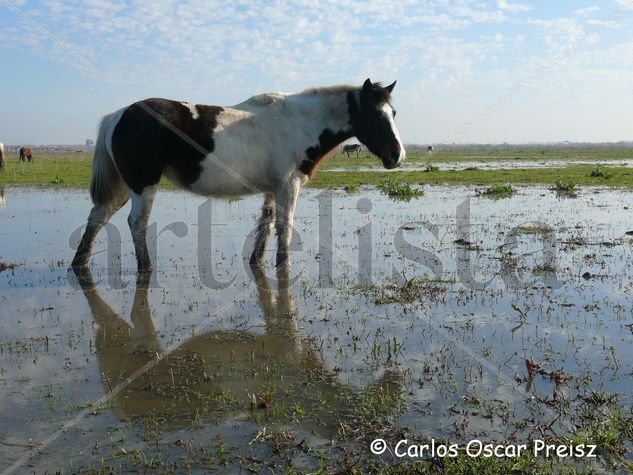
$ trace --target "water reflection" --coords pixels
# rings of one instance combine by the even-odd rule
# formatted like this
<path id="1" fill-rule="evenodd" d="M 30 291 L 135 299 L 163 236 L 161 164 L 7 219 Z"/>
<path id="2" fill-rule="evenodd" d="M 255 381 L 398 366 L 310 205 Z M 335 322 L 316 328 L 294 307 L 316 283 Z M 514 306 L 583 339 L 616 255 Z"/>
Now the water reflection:
<path id="1" fill-rule="evenodd" d="M 278 295 L 271 291 L 269 280 L 261 269 L 252 269 L 259 303 L 266 327 L 262 333 L 234 330 L 212 330 L 190 338 L 165 353 L 156 335 L 148 299 L 149 276 L 139 274 L 130 319 L 131 325 L 122 319 L 99 295 L 88 270 L 78 271 L 77 276 L 98 328 L 95 339 L 96 353 L 104 392 L 113 394 L 111 410 L 117 418 L 156 417 L 168 428 L 185 427 L 200 417 L 210 417 L 216 420 L 234 417 L 248 417 L 267 424 L 297 422 L 303 430 L 326 437 L 335 436 L 340 420 L 353 416 L 353 403 L 358 397 L 359 390 L 339 381 L 335 372 L 328 370 L 311 342 L 301 338 L 297 333 L 294 302 L 286 268 L 277 270 Z M 386 370 L 373 386 L 393 395 L 400 395 L 402 382 L 399 372 Z"/>

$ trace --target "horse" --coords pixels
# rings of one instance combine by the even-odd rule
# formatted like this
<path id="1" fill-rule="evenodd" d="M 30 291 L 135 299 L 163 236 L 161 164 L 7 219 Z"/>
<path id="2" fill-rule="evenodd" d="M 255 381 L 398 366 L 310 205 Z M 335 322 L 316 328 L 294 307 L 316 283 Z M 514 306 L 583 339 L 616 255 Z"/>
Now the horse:
<path id="1" fill-rule="evenodd" d="M 24 147 L 19 147 L 19 159 L 20 161 L 24 161 L 28 160 L 29 163 L 33 160 L 31 148 L 22 146 Z"/>
<path id="2" fill-rule="evenodd" d="M 358 158 L 362 149 L 361 145 L 359 144 L 348 144 L 343 147 L 343 149 L 342 153 L 347 154 L 348 159 L 350 157 L 350 153 L 356 153 L 357 157 Z"/>
<path id="3" fill-rule="evenodd" d="M 264 194 L 264 203 L 257 227 L 255 245 L 249 261 L 251 266 L 260 266 L 267 239 L 274 225 L 277 236 L 276 266 L 288 266 L 288 255 L 295 205 L 300 187 L 308 182 L 324 159 L 344 141 L 355 136 L 390 169 L 400 166 L 407 156 L 394 122 L 396 113 L 391 104 L 391 94 L 397 82 L 384 86 L 367 79 L 362 86 L 340 86 L 313 88 L 295 94 L 273 93 L 258 95 L 231 107 L 203 105 L 158 98 L 141 100 L 108 115 L 101 120 L 94 152 L 90 193 L 94 205 L 88 217 L 87 225 L 71 265 L 76 268 L 87 266 L 95 237 L 112 215 L 131 199 L 131 209 L 128 220 L 134 244 L 139 273 L 152 270 L 146 243 L 146 227 L 159 182 L 163 175 L 178 187 L 201 195 L 225 197 L 259 193 Z"/>
<path id="4" fill-rule="evenodd" d="M 5 167 L 4 150 L 4 146 L 1 142 L 0 145 L 0 171 L 4 169 Z"/>
<path id="5" fill-rule="evenodd" d="M 429 145 L 427 148 L 427 153 L 428 155 L 432 155 L 434 151 L 434 150 L 433 146 Z"/>

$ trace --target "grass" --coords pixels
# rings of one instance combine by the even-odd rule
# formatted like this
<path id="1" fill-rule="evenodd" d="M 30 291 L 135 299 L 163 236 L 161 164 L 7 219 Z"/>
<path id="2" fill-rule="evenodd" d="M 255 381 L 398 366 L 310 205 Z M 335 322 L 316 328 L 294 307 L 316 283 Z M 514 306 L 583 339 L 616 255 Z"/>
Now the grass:
<path id="1" fill-rule="evenodd" d="M 429 300 L 434 300 L 447 291 L 447 282 L 423 278 L 412 278 L 407 280 L 401 285 L 394 284 L 385 286 L 381 286 L 359 287 L 359 291 L 372 295 L 376 305 L 382 305 L 394 303 L 410 303 L 424 299 Z"/>
<path id="2" fill-rule="evenodd" d="M 414 171 L 398 170 L 394 172 L 388 172 L 381 169 L 378 160 L 373 156 L 367 158 L 367 163 L 371 162 L 378 167 L 376 171 L 355 171 L 335 172 L 327 170 L 337 167 L 338 157 L 332 157 L 310 182 L 308 186 L 316 188 L 345 189 L 350 193 L 356 191 L 359 185 L 371 185 L 376 186 L 388 179 L 396 180 L 402 184 L 452 184 L 485 186 L 502 185 L 539 184 L 556 186 L 557 179 L 563 185 L 573 182 L 575 186 L 604 185 L 608 177 L 608 186 L 633 188 L 633 170 L 626 167 L 601 167 L 599 176 L 594 173 L 596 169 L 595 165 L 572 165 L 559 168 L 518 168 L 499 170 L 479 169 L 472 167 L 461 170 Z M 88 154 L 65 156 L 61 155 L 39 156 L 37 160 L 31 163 L 22 163 L 14 158 L 7 159 L 6 169 L 0 173 L 0 185 L 29 186 L 42 186 L 60 188 L 89 188 L 92 161 Z M 465 159 L 462 155 L 445 155 L 437 154 L 432 156 L 432 160 L 447 161 Z M 602 160 L 630 157 L 630 153 L 624 155 L 620 151 L 611 153 L 611 157 L 606 157 L 607 151 L 598 156 Z M 418 156 L 407 157 L 407 162 L 429 163 L 430 157 L 426 154 Z M 484 156 L 477 156 L 477 160 L 500 160 L 508 157 L 490 153 Z M 569 155 L 567 159 L 597 158 L 594 155 Z M 173 185 L 163 179 L 160 185 L 165 188 L 174 189 Z M 354 161 L 354 166 L 367 166 L 361 161 Z M 350 161 L 338 163 L 338 166 L 349 166 Z"/>
<path id="3" fill-rule="evenodd" d="M 552 189 L 557 192 L 565 194 L 574 195 L 578 192 L 578 183 L 572 179 L 557 178 Z"/>
<path id="4" fill-rule="evenodd" d="M 606 180 L 610 179 L 613 175 L 612 173 L 605 170 L 601 168 L 597 168 L 593 170 L 592 169 L 590 176 L 590 177 L 597 178 L 601 178 Z"/>
<path id="5" fill-rule="evenodd" d="M 457 457 L 445 457 L 427 461 L 403 462 L 386 468 L 382 473 L 389 475 L 422 475 L 439 474 L 462 475 L 492 475 L 514 473 L 554 473 L 542 466 L 536 464 L 533 456 L 528 452 L 518 458 L 470 457 L 463 452 L 459 452 Z M 575 473 L 571 469 L 568 473 Z"/>
<path id="6" fill-rule="evenodd" d="M 521 226 L 514 228 L 514 231 L 520 234 L 548 234 L 553 232 L 553 229 L 547 226 L 539 225 L 524 225 L 526 226 Z"/>
<path id="7" fill-rule="evenodd" d="M 436 172 L 440 170 L 438 166 L 434 165 L 429 163 L 429 165 L 428 163 L 423 171 L 427 173 L 429 173 Z"/>
<path id="8" fill-rule="evenodd" d="M 508 197 L 514 194 L 515 190 L 513 189 L 511 185 L 494 185 L 481 190 L 477 191 L 477 194 L 483 196 L 496 197 L 500 198 L 501 197 Z"/>
<path id="9" fill-rule="evenodd" d="M 316 188 L 341 188 L 347 185 L 376 185 L 388 178 L 397 176 L 398 182 L 423 185 L 427 184 L 470 185 L 490 186 L 495 185 L 529 185 L 533 184 L 550 185 L 555 185 L 557 180 L 568 183 L 572 182 L 579 186 L 589 186 L 604 185 L 606 181 L 602 178 L 591 177 L 590 173 L 596 167 L 589 165 L 573 165 L 562 168 L 537 168 L 494 170 L 488 170 L 472 168 L 457 171 L 445 170 L 429 173 L 422 171 L 398 171 L 394 172 L 378 171 L 355 171 L 335 172 L 320 170 L 310 182 L 308 186 Z M 626 167 L 610 167 L 609 171 L 612 175 L 608 182 L 609 186 L 614 187 L 633 188 L 633 170 Z"/>
<path id="10" fill-rule="evenodd" d="M 412 188 L 409 183 L 396 180 L 393 178 L 386 178 L 377 184 L 382 193 L 387 195 L 391 198 L 402 201 L 409 201 L 413 198 L 417 198 L 423 196 L 423 190 Z"/>
<path id="11" fill-rule="evenodd" d="M 91 156 L 86 154 L 67 156 L 62 155 L 38 156 L 34 162 L 28 163 L 20 162 L 16 159 L 7 158 L 5 171 L 0 172 L 0 186 L 6 185 L 25 186 L 43 186 L 59 188 L 88 188 L 90 184 L 92 164 Z M 160 185 L 168 188 L 175 188 L 167 180 L 163 179 Z"/>
<path id="12" fill-rule="evenodd" d="M 345 191 L 350 194 L 357 192 L 360 185 L 357 183 L 350 183 L 352 184 L 348 184 L 343 187 L 344 191 Z"/>
<path id="13" fill-rule="evenodd" d="M 382 424 L 386 420 L 406 411 L 406 402 L 400 393 L 381 387 L 369 387 L 363 391 L 359 401 L 356 401 L 353 407 L 354 419 L 356 422 L 365 426 L 378 425 Z"/>

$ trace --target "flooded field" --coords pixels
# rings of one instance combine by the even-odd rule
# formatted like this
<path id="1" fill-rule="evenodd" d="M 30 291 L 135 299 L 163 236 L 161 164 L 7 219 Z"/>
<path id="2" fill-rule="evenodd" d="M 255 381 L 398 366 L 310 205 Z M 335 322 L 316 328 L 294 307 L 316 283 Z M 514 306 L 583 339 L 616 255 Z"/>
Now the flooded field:
<path id="1" fill-rule="evenodd" d="M 393 447 L 400 438 L 419 445 L 432 439 L 462 444 L 474 439 L 526 445 L 537 440 L 596 444 L 598 459 L 560 459 L 569 468 L 624 471 L 632 466 L 633 404 L 633 193 L 605 188 L 583 188 L 575 199 L 558 195 L 544 187 L 523 187 L 513 197 L 497 200 L 477 196 L 473 187 L 424 187 L 425 196 L 406 202 L 393 201 L 373 188 L 361 188 L 354 194 L 305 189 L 298 200 L 291 272 L 277 272 L 272 265 L 274 242 L 270 241 L 266 268 L 251 272 L 246 261 L 262 199 L 254 196 L 237 201 L 206 200 L 181 192 L 159 192 L 150 219 L 156 270 L 150 278 L 136 278 L 132 243 L 125 219 L 129 205 L 116 215 L 97 243 L 90 273 L 76 276 L 67 269 L 90 206 L 87 192 L 5 188 L 0 205 L 0 473 L 28 473 L 126 470 L 216 472 L 368 472 L 401 462 Z M 506 470 L 558 465 L 559 458 L 540 456 L 508 461 Z M 383 455 L 373 455 L 368 446 L 378 436 L 390 446 Z M 424 466 L 447 471 L 448 460 L 436 459 Z"/>
<path id="2" fill-rule="evenodd" d="M 517 160 L 497 160 L 493 161 L 487 160 L 483 160 L 479 161 L 475 159 L 467 161 L 455 161 L 445 162 L 433 160 L 432 164 L 440 170 L 453 170 L 457 171 L 470 169 L 495 170 L 558 168 L 577 165 L 593 165 L 600 166 L 629 167 L 633 166 L 633 159 L 591 160 L 593 159 L 573 160 L 566 159 L 546 160 L 516 159 Z M 337 172 L 362 171 L 384 171 L 378 162 L 375 166 L 338 167 L 328 168 L 328 171 Z M 397 172 L 408 171 L 423 171 L 427 170 L 427 165 L 418 163 L 409 163 L 405 162 Z"/>

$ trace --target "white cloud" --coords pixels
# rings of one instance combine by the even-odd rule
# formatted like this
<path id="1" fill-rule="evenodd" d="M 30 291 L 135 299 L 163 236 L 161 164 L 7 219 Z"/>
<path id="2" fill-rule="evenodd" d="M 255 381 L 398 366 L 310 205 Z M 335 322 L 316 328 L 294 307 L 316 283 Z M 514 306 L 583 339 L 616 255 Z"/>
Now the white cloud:
<path id="1" fill-rule="evenodd" d="M 590 16 L 594 13 L 600 11 L 600 7 L 596 6 L 589 6 L 591 7 L 586 7 L 578 9 L 574 11 L 574 15 L 584 17 Z"/>
<path id="2" fill-rule="evenodd" d="M 511 3 L 506 0 L 497 0 L 497 5 L 499 9 L 511 12 L 525 12 L 529 11 L 533 9 L 533 7 L 529 5 L 520 3 Z"/>
<path id="3" fill-rule="evenodd" d="M 582 37 L 585 31 L 577 19 L 572 17 L 564 17 L 552 19 L 532 19 L 528 20 L 529 24 L 536 26 L 544 30 L 547 43 L 552 46 L 561 47 L 578 40 Z"/>

